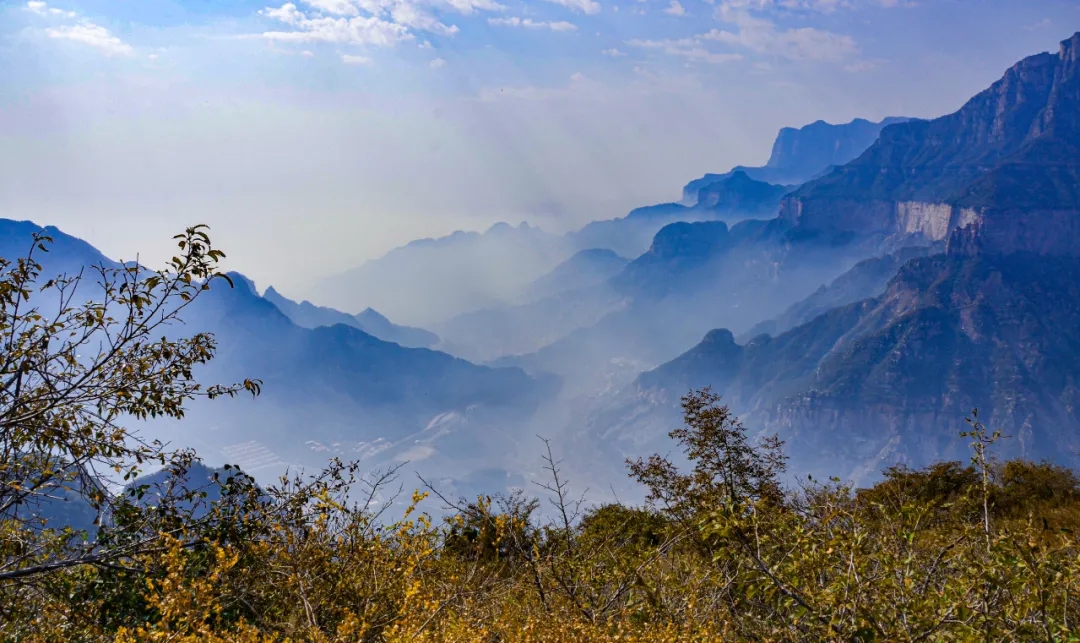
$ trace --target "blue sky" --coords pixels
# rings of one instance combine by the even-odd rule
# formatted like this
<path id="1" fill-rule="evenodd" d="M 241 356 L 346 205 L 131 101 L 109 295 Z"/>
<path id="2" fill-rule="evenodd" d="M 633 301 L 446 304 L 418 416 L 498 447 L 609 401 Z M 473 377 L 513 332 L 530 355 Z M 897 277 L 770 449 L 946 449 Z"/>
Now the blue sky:
<path id="1" fill-rule="evenodd" d="M 593 219 L 620 216 L 632 207 L 676 198 L 683 183 L 705 172 L 764 162 L 777 128 L 823 119 L 832 122 L 897 115 L 931 117 L 952 111 L 1023 56 L 1051 49 L 1080 27 L 1080 2 L 1057 0 L 384 0 L 296 0 L 292 3 L 212 0 L 60 0 L 45 2 L 0 2 L 0 215 L 58 225 L 116 256 L 161 256 L 173 231 L 192 222 L 209 222 L 235 268 L 296 293 L 310 279 L 358 264 L 410 239 L 524 219 L 560 231 Z"/>

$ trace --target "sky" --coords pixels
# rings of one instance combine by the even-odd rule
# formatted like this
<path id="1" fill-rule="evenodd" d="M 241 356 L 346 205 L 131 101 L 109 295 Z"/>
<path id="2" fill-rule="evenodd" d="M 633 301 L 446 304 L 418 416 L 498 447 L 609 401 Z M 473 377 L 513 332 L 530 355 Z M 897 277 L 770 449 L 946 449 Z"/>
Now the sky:
<path id="1" fill-rule="evenodd" d="M 0 2 L 0 217 L 32 220 L 84 238 L 113 258 L 158 261 L 170 255 L 171 236 L 189 224 L 208 223 L 215 243 L 229 254 L 227 267 L 297 297 L 313 281 L 360 264 L 412 239 L 524 220 L 561 233 L 591 220 L 622 216 L 633 207 L 678 199 L 683 184 L 703 173 L 765 163 L 777 129 L 821 120 L 836 122 L 891 116 L 931 117 L 954 111 L 1023 56 L 1049 50 L 1080 28 L 1080 0 L 292 0 L 65 0 Z"/>

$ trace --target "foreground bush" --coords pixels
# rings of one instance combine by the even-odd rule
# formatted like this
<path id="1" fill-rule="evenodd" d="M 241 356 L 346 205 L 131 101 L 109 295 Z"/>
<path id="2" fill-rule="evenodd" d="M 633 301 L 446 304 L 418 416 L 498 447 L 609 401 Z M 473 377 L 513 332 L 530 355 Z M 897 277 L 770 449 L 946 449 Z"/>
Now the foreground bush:
<path id="1" fill-rule="evenodd" d="M 718 411 L 679 432 L 696 468 L 684 474 L 660 458 L 632 465 L 636 475 L 652 487 L 655 503 L 648 509 L 609 505 L 587 511 L 580 520 L 540 524 L 534 517 L 536 503 L 512 497 L 461 504 L 450 517 L 436 523 L 422 508 L 435 500 L 417 492 L 402 517 L 393 523 L 344 498 L 362 488 L 372 495 L 389 480 L 359 479 L 355 465 L 335 464 L 314 480 L 292 479 L 262 490 L 239 472 L 217 479 L 222 496 L 202 518 L 158 525 L 164 535 L 155 546 L 113 564 L 70 567 L 0 585 L 4 639 L 31 641 L 764 641 L 1016 641 L 1075 641 L 1080 614 L 1080 486 L 1072 472 L 1047 463 L 975 461 L 971 466 L 948 462 L 921 470 L 890 469 L 878 485 L 857 491 L 835 482 L 780 493 L 774 465 L 741 469 L 693 449 L 693 441 L 726 430 L 731 440 L 744 433 L 707 392 L 688 397 L 687 404 Z M 144 524 L 157 509 L 131 507 Z M 761 455 L 746 441 L 750 461 Z M 171 522 L 183 512 L 170 508 Z"/>
<path id="2" fill-rule="evenodd" d="M 550 449 L 546 459 L 556 520 L 540 520 L 537 501 L 518 494 L 459 502 L 429 488 L 412 496 L 401 516 L 386 516 L 372 500 L 386 493 L 394 472 L 362 477 L 355 464 L 334 462 L 316 478 L 287 478 L 265 489 L 238 471 L 207 472 L 188 454 L 167 454 L 115 425 L 122 415 L 183 415 L 183 403 L 196 395 L 258 391 L 258 382 L 203 390 L 191 380 L 191 367 L 213 357 L 213 338 L 151 342 L 144 330 L 182 310 L 164 305 L 172 295 L 186 303 L 213 280 L 217 255 L 197 228 L 181 238 L 184 253 L 170 271 L 154 274 L 120 268 L 113 276 L 130 285 L 107 290 L 104 305 L 73 308 L 55 323 L 24 307 L 38 270 L 33 263 L 0 266 L 0 320 L 9 342 L 0 400 L 0 636 L 13 641 L 432 641 L 495 642 L 588 641 L 1077 641 L 1080 619 L 1080 482 L 1074 472 L 1046 463 L 991 460 L 988 449 L 999 438 L 972 421 L 973 461 L 940 463 L 920 470 L 893 468 L 873 487 L 857 490 L 836 481 L 791 489 L 781 483 L 786 465 L 779 439 L 756 442 L 708 389 L 684 398 L 685 426 L 672 432 L 693 468 L 686 472 L 659 455 L 629 463 L 629 473 L 649 490 L 647 507 L 611 505 L 588 509 L 573 500 Z M 167 466 L 158 483 L 112 492 L 91 477 L 95 466 L 125 467 L 155 459 Z M 76 530 L 38 510 L 42 501 L 64 493 L 82 496 L 97 518 L 94 529 Z M 90 330 L 72 340 L 106 331 L 123 342 L 90 364 L 66 357 L 85 344 L 43 342 L 81 324 Z"/>

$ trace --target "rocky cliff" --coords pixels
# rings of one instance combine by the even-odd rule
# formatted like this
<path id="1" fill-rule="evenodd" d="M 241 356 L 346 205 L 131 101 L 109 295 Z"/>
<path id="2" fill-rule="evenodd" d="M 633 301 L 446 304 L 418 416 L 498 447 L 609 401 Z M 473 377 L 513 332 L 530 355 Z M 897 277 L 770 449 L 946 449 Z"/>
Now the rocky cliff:
<path id="1" fill-rule="evenodd" d="M 741 171 L 754 180 L 777 184 L 799 184 L 816 177 L 834 166 L 842 165 L 854 159 L 874 143 L 883 127 L 896 123 L 906 122 L 905 118 L 891 117 L 879 122 L 857 119 L 845 124 L 831 124 L 820 120 L 800 128 L 787 127 L 780 130 L 774 142 L 769 160 L 764 167 L 738 166 L 724 174 L 708 174 L 687 184 L 683 191 L 683 202 L 695 205 L 701 190 L 726 179 Z"/>
<path id="2" fill-rule="evenodd" d="M 1029 251 L 1042 254 L 1075 254 L 1080 241 L 1080 124 L 1080 32 L 1062 44 L 1058 54 L 1042 53 L 1015 64 L 1002 78 L 952 114 L 928 121 L 912 121 L 885 127 L 874 145 L 852 162 L 796 190 L 781 203 L 780 215 L 798 228 L 828 233 L 876 234 L 920 240 L 946 240 L 952 253 Z"/>

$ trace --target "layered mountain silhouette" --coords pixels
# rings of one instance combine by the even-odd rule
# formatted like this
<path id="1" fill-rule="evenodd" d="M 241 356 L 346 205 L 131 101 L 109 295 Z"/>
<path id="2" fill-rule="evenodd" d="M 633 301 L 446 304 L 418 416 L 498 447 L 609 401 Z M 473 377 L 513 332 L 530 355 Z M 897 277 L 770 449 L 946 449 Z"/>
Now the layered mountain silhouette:
<path id="1" fill-rule="evenodd" d="M 740 172 L 757 181 L 775 184 L 800 184 L 856 158 L 874 143 L 885 126 L 906 121 L 905 117 L 890 117 L 879 122 L 857 119 L 845 124 L 830 124 L 823 121 L 818 121 L 800 128 L 782 128 L 775 139 L 770 157 L 765 166 L 759 167 L 738 166 L 723 174 L 708 174 L 687 184 L 683 190 L 683 202 L 690 205 L 700 203 L 699 196 L 701 190 L 731 177 Z"/>
<path id="2" fill-rule="evenodd" d="M 820 243 L 813 239 L 792 241 L 790 224 L 783 220 L 746 220 L 730 227 L 722 221 L 682 222 L 667 225 L 657 233 L 649 250 L 633 261 L 605 285 L 609 310 L 592 325 L 583 326 L 532 353 L 504 358 L 494 364 L 515 365 L 534 373 L 549 372 L 562 376 L 570 386 L 586 391 L 605 390 L 624 382 L 627 376 L 662 363 L 693 346 L 706 331 L 721 324 L 743 332 L 764 319 L 774 317 L 863 258 L 861 247 Z"/>
<path id="3" fill-rule="evenodd" d="M 194 310 L 190 330 L 212 330 L 219 338 L 220 358 L 207 373 L 215 379 L 263 378 L 264 398 L 195 409 L 199 440 L 213 450 L 245 453 L 251 462 L 316 461 L 331 453 L 381 463 L 409 460 L 429 463 L 442 474 L 488 480 L 510 479 L 489 464 L 515 452 L 524 428 L 556 393 L 564 407 L 541 418 L 568 427 L 560 439 L 582 470 L 621 473 L 622 458 L 670 448 L 666 433 L 679 423 L 678 397 L 696 387 L 713 386 L 755 432 L 780 432 L 799 472 L 839 472 L 862 482 L 886 465 L 965 457 L 964 420 L 976 406 L 989 426 L 1011 436 L 1002 447 L 1013 454 L 1080 464 L 1080 131 L 1080 38 L 1078 33 L 1054 52 L 1026 58 L 953 114 L 930 120 L 815 124 L 779 132 L 768 164 L 707 175 L 684 188 L 684 202 L 653 205 L 558 236 L 524 224 L 417 241 L 324 283 L 310 298 L 338 308 L 288 300 L 271 288 L 263 295 L 238 274 L 235 289 L 213 288 Z M 50 262 L 75 267 L 101 255 L 89 245 L 50 229 L 58 237 Z M 29 245 L 32 223 L 0 222 L 0 249 L 12 256 Z M 340 311 L 372 306 L 399 322 L 423 325 L 439 333 L 394 324 L 371 308 L 356 316 Z"/>
<path id="4" fill-rule="evenodd" d="M 312 328 L 342 324 L 355 327 L 381 340 L 415 348 L 432 348 L 440 341 L 438 336 L 424 329 L 395 325 L 388 319 L 373 309 L 367 308 L 358 314 L 352 315 L 327 307 L 317 306 L 306 300 L 298 303 L 283 296 L 271 286 L 266 289 L 262 296 L 271 302 L 292 321 L 299 326 L 306 328 Z"/>
<path id="5" fill-rule="evenodd" d="M 920 466 L 941 458 L 963 459 L 967 445 L 959 436 L 973 408 L 988 425 L 1012 437 L 1001 448 L 1026 457 L 1080 462 L 1080 360 L 1080 306 L 1080 262 L 1066 257 L 1040 257 L 1019 253 L 969 258 L 941 254 L 908 262 L 881 296 L 832 309 L 777 336 L 761 335 L 740 345 L 729 330 L 711 331 L 699 345 L 672 361 L 639 377 L 635 384 L 597 410 L 587 426 L 628 449 L 645 435 L 658 444 L 663 428 L 677 421 L 677 398 L 691 389 L 712 386 L 754 429 L 779 432 L 787 441 L 800 471 L 838 471 L 862 480 L 886 466 L 900 462 Z"/>
<path id="6" fill-rule="evenodd" d="M 269 299 L 260 296 L 249 279 L 231 272 L 234 288 L 219 280 L 184 312 L 184 324 L 170 329 L 176 335 L 212 331 L 218 343 L 217 358 L 197 374 L 203 382 L 230 382 L 252 377 L 263 380 L 262 395 L 256 399 L 219 400 L 194 404 L 185 420 L 175 426 L 167 421 L 151 430 L 196 448 L 211 461 L 235 461 L 233 455 L 279 470 L 287 464 L 317 464 L 335 452 L 343 457 L 370 460 L 371 466 L 393 459 L 439 460 L 448 465 L 435 471 L 452 471 L 455 461 L 470 470 L 470 457 L 483 458 L 488 449 L 508 449 L 506 429 L 528 417 L 554 390 L 555 382 L 532 378 L 519 369 L 497 369 L 476 365 L 440 352 L 384 341 L 356 327 L 371 320 L 360 316 L 354 324 L 339 323 L 308 328 L 296 324 Z M 46 257 L 46 273 L 77 270 L 89 264 L 117 265 L 85 243 L 53 228 L 46 230 L 54 240 Z M 26 253 L 33 233 L 43 230 L 30 222 L 0 221 L 0 229 L 10 233 L 0 236 L 0 256 L 13 259 Z"/>
<path id="7" fill-rule="evenodd" d="M 341 310 L 356 310 L 370 306 L 402 324 L 429 327 L 463 313 L 512 301 L 532 282 L 572 255 L 575 250 L 562 235 L 554 235 L 526 223 L 515 226 L 500 222 L 483 233 L 457 232 L 442 238 L 413 241 L 357 268 L 321 281 L 312 291 L 310 299 Z"/>
<path id="8" fill-rule="evenodd" d="M 574 290 L 591 287 L 603 283 L 618 273 L 629 263 L 627 259 L 606 248 L 594 248 L 580 251 L 559 265 L 549 273 L 530 284 L 525 291 L 525 297 L 530 300 L 537 300 Z"/>

